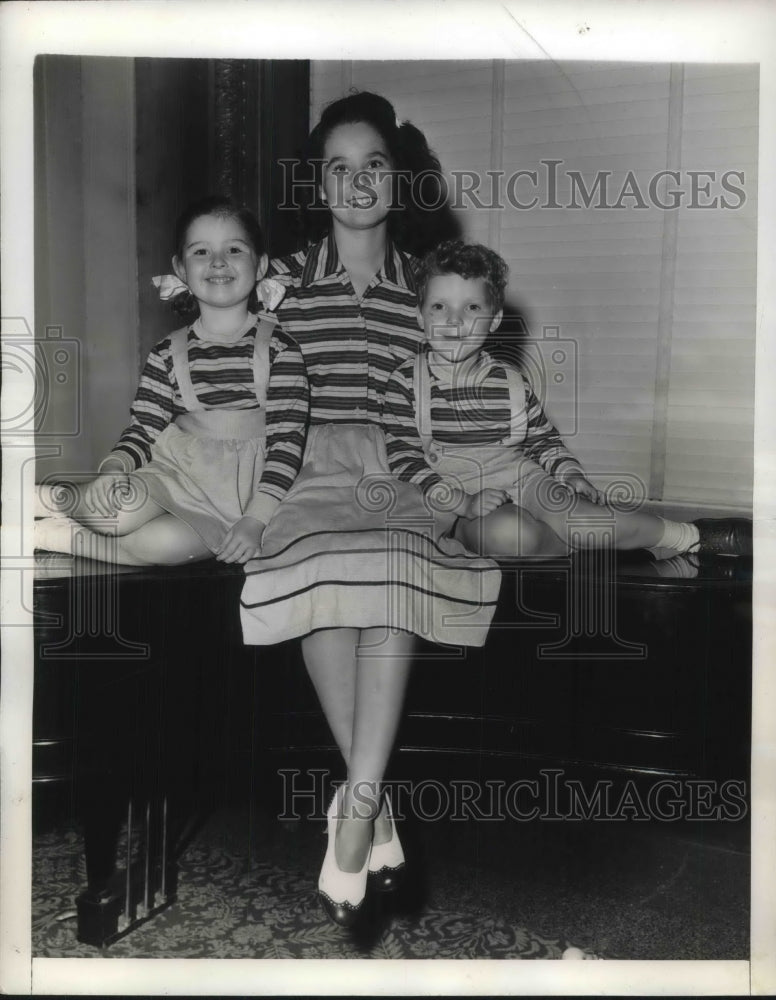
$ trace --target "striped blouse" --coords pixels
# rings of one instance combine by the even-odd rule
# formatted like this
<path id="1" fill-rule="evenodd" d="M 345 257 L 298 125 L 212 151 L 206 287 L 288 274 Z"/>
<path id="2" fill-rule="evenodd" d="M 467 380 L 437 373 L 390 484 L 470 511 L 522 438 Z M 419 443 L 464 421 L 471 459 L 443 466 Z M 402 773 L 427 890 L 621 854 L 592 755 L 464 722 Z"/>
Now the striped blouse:
<path id="1" fill-rule="evenodd" d="M 270 368 L 266 406 L 266 458 L 258 492 L 245 512 L 266 522 L 295 479 L 300 467 L 305 440 L 309 401 L 309 394 L 304 362 L 299 348 L 285 332 L 276 328 L 269 344 Z M 152 457 L 151 447 L 164 429 L 186 410 L 179 391 L 171 354 L 171 341 L 168 335 L 152 349 L 145 364 L 131 412 L 131 421 L 106 459 L 118 460 L 127 472 L 145 465 Z M 256 327 L 252 327 L 238 340 L 230 344 L 200 339 L 192 328 L 188 333 L 188 360 L 193 390 L 206 409 L 250 410 L 258 407 L 254 386 L 253 358 Z"/>
<path id="2" fill-rule="evenodd" d="M 287 292 L 276 312 L 283 327 L 299 344 L 305 359 L 310 385 L 311 423 L 380 423 L 385 384 L 392 370 L 419 351 L 423 336 L 417 324 L 415 284 L 412 273 L 413 259 L 388 243 L 384 262 L 360 300 L 355 293 L 346 270 L 340 261 L 334 239 L 331 235 L 304 251 L 271 262 L 269 274 L 287 286 Z"/>
<path id="3" fill-rule="evenodd" d="M 511 410 L 505 364 L 482 351 L 468 377 L 453 384 L 439 376 L 432 365 L 428 366 L 431 397 L 431 430 L 434 438 L 438 443 L 474 447 L 498 444 L 511 433 Z M 425 493 L 443 478 L 431 470 L 426 460 L 417 424 L 414 385 L 414 359 L 399 366 L 392 374 L 386 390 L 383 420 L 389 463 L 392 471 L 398 478 L 417 484 Z M 527 427 L 520 454 L 535 461 L 549 474 L 559 479 L 574 474 L 584 475 L 584 470 L 576 458 L 566 448 L 557 430 L 547 418 L 537 397 L 526 382 L 526 405 Z"/>

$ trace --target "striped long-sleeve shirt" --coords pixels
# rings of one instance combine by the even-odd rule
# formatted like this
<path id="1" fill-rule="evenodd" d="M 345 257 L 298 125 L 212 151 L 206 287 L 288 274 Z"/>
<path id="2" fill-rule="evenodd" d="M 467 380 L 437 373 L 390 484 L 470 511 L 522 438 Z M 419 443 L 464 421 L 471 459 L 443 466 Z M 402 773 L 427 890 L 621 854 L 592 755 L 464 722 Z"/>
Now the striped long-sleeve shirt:
<path id="1" fill-rule="evenodd" d="M 415 284 L 412 273 L 412 259 L 388 243 L 383 264 L 360 300 L 355 293 L 346 270 L 339 259 L 334 239 L 332 235 L 300 253 L 272 261 L 269 274 L 285 284 L 288 290 L 276 312 L 283 327 L 300 345 L 308 371 L 311 401 L 311 423 L 380 423 L 385 385 L 392 370 L 419 351 L 423 338 L 417 324 Z"/>
<path id="2" fill-rule="evenodd" d="M 505 364 L 482 351 L 468 377 L 451 382 L 441 377 L 425 359 L 429 371 L 431 430 L 433 438 L 441 444 L 475 447 L 497 444 L 510 435 L 512 415 Z M 400 365 L 391 375 L 386 391 L 383 419 L 389 463 L 392 471 L 398 478 L 414 483 L 426 492 L 441 481 L 442 477 L 431 469 L 426 460 L 416 418 L 417 408 L 414 387 L 414 359 Z M 526 382 L 526 409 L 527 425 L 520 453 L 536 462 L 549 474 L 561 480 L 572 474 L 585 475 L 582 466 L 564 444 L 559 433 L 548 419 L 537 397 Z"/>
<path id="3" fill-rule="evenodd" d="M 275 329 L 269 344 L 270 370 L 265 411 L 266 457 L 259 488 L 244 512 L 266 524 L 293 482 L 301 465 L 309 406 L 309 393 L 304 361 L 298 345 L 283 330 Z M 152 458 L 152 446 L 164 429 L 186 410 L 178 386 L 171 353 L 171 343 L 169 335 L 152 349 L 145 364 L 131 412 L 131 422 L 105 460 L 118 461 L 127 473 L 144 465 Z M 207 409 L 248 410 L 258 406 L 255 392 L 253 364 L 256 326 L 234 343 L 228 344 L 200 339 L 193 328 L 188 331 L 188 360 L 192 386 L 200 403 Z"/>

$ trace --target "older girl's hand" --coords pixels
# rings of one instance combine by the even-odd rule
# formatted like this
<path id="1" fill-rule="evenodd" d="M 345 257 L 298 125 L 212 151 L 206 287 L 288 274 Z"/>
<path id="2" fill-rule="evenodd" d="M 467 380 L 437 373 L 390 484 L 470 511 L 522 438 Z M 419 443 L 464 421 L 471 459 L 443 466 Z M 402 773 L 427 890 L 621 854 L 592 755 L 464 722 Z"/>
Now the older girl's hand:
<path id="1" fill-rule="evenodd" d="M 129 490 L 129 479 L 127 474 L 123 472 L 107 472 L 99 475 L 87 485 L 84 491 L 84 502 L 87 508 L 92 512 L 108 518 L 114 517 L 121 508 L 121 496 Z"/>
<path id="2" fill-rule="evenodd" d="M 259 555 L 261 550 L 261 541 L 266 525 L 254 518 L 245 515 L 228 530 L 221 546 L 215 554 L 217 559 L 229 563 L 238 562 L 243 564 Z"/>

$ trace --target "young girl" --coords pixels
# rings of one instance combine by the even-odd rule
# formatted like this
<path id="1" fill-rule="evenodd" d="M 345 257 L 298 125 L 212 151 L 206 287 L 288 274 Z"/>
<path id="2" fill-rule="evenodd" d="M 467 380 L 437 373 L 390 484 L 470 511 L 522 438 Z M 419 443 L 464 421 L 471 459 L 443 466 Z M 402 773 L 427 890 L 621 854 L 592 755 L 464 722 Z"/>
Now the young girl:
<path id="1" fill-rule="evenodd" d="M 390 477 L 380 421 L 387 378 L 396 365 L 418 353 L 422 338 L 416 323 L 416 298 L 412 261 L 403 248 L 422 249 L 423 237 L 432 245 L 442 236 L 433 213 L 418 213 L 394 182 L 399 170 L 407 179 L 424 170 L 426 183 L 440 171 L 421 134 L 407 123 L 398 127 L 393 106 L 380 96 L 360 92 L 329 105 L 311 135 L 308 161 L 319 165 L 315 200 L 306 213 L 311 230 L 326 234 L 306 250 L 272 263 L 269 271 L 288 286 L 277 315 L 304 353 L 311 386 L 311 419 L 304 464 L 297 481 L 265 533 L 261 559 L 248 565 L 242 600 L 244 641 L 260 645 L 302 635 L 304 660 L 347 769 L 347 781 L 328 809 L 329 843 L 318 885 L 326 912 L 342 926 L 353 923 L 364 897 L 368 870 L 375 873 L 380 889 L 393 888 L 404 857 L 380 787 L 400 716 L 416 634 L 465 645 L 482 645 L 497 601 L 500 575 L 494 563 L 470 554 L 452 540 L 437 542 L 419 490 Z M 425 188 L 426 204 L 434 202 Z"/>
<path id="2" fill-rule="evenodd" d="M 257 292 L 274 306 L 283 289 L 263 279 L 268 265 L 260 227 L 252 213 L 220 197 L 210 197 L 189 207 L 176 224 L 174 274 L 154 279 L 162 295 L 193 322 L 160 341 L 149 355 L 131 411 L 132 421 L 70 512 L 73 517 L 49 517 L 36 522 L 36 547 L 130 565 L 176 564 L 215 556 L 222 561 L 243 563 L 260 553 L 262 532 L 299 471 L 305 438 L 309 401 L 307 377 L 299 348 L 268 313 L 259 313 Z M 42 486 L 38 488 L 38 513 L 53 514 L 69 496 L 66 489 Z"/>
<path id="3" fill-rule="evenodd" d="M 384 419 L 390 467 L 400 479 L 417 484 L 434 507 L 434 492 L 443 491 L 438 517 L 468 549 L 494 556 L 540 556 L 562 554 L 579 547 L 657 548 L 702 555 L 751 555 L 751 522 L 741 519 L 700 520 L 694 523 L 669 521 L 646 511 L 619 512 L 598 503 L 599 495 L 575 457 L 568 451 L 517 368 L 491 356 L 484 346 L 501 321 L 508 268 L 500 256 L 482 245 L 448 240 L 425 256 L 416 274 L 419 301 L 418 322 L 426 337 L 426 350 L 394 371 L 387 386 Z"/>

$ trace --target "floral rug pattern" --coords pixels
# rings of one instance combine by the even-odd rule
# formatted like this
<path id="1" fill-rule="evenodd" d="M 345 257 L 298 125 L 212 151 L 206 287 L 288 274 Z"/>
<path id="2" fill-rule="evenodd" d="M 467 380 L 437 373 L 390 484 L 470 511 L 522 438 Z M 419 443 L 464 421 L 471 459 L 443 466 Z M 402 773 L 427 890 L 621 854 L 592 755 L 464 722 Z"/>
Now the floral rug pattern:
<path id="1" fill-rule="evenodd" d="M 309 873 L 262 863 L 250 866 L 245 853 L 199 839 L 188 846 L 179 861 L 178 896 L 174 904 L 103 951 L 77 941 L 74 896 L 86 886 L 81 837 L 74 829 L 35 836 L 33 847 L 32 950 L 36 957 L 194 958 L 329 959 L 333 958 L 428 959 L 558 959 L 572 942 L 548 938 L 496 918 L 424 907 L 418 912 L 407 913 L 395 908 L 391 899 L 374 899 L 358 933 L 344 931 L 329 922 L 318 903 L 314 879 Z"/>

